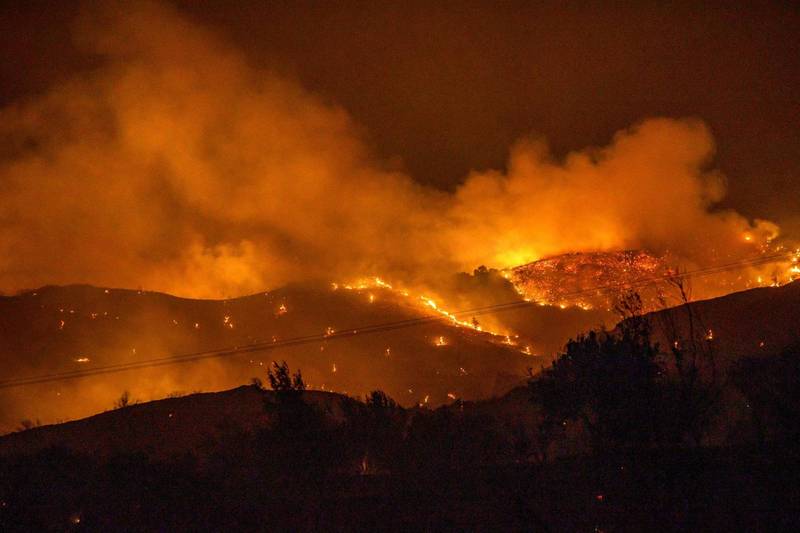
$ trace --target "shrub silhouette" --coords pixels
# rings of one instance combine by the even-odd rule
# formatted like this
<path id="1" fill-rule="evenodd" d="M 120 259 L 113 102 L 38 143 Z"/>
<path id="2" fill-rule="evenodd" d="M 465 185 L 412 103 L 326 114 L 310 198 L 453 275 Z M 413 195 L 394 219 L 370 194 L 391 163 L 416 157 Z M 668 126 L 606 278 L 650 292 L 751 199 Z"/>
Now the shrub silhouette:
<path id="1" fill-rule="evenodd" d="M 274 391 L 283 393 L 303 391 L 306 387 L 299 369 L 292 377 L 287 364 L 284 360 L 282 363 L 273 362 L 268 372 L 268 379 L 271 387 Z"/>
<path id="2" fill-rule="evenodd" d="M 363 402 L 346 403 L 347 433 L 350 447 L 354 450 L 355 455 L 360 458 L 360 471 L 365 474 L 392 471 L 396 466 L 403 438 L 403 429 L 405 421 L 405 411 L 391 398 L 382 391 L 377 390 L 371 392 Z"/>
<path id="3" fill-rule="evenodd" d="M 650 329 L 647 321 L 634 318 L 621 322 L 618 332 L 594 331 L 569 342 L 564 353 L 541 375 L 528 381 L 531 400 L 543 410 L 543 427 L 553 427 L 571 421 L 577 421 L 587 433 L 594 449 L 639 447 L 681 443 L 687 438 L 688 426 L 684 423 L 679 405 L 681 388 L 670 378 L 658 362 L 659 346 L 650 341 Z"/>
<path id="4" fill-rule="evenodd" d="M 115 402 L 113 408 L 118 409 L 124 408 L 131 405 L 131 399 L 129 391 L 125 390 Z"/>

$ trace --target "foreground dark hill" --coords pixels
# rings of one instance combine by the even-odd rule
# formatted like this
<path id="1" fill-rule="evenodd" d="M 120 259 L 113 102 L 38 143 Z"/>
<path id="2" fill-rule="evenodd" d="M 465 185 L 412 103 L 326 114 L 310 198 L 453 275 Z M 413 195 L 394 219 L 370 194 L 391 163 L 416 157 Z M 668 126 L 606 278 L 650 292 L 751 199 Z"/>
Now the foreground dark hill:
<path id="1" fill-rule="evenodd" d="M 577 531 L 784 531 L 797 530 L 797 447 L 774 446 L 759 448 L 741 446 L 625 451 L 555 458 L 541 463 L 528 460 L 513 432 L 504 431 L 504 415 L 490 416 L 525 399 L 516 392 L 499 401 L 454 406 L 448 409 L 392 411 L 377 420 L 357 416 L 359 403 L 334 393 L 306 392 L 303 400 L 321 407 L 325 419 L 309 418 L 291 401 L 280 411 L 264 410 L 264 399 L 277 400 L 275 394 L 250 386 L 219 393 L 207 393 L 131 406 L 81 420 L 0 437 L 0 527 L 3 531 L 82 530 L 100 531 L 227 530 L 438 531 L 442 530 Z M 265 432 L 258 429 L 268 419 L 277 423 Z M 296 415 L 315 424 L 292 424 Z"/>
<path id="2" fill-rule="evenodd" d="M 79 420 L 34 428 L 0 437 L 0 456 L 32 453 L 51 447 L 64 447 L 78 453 L 99 457 L 140 452 L 157 459 L 167 459 L 189 453 L 202 457 L 214 451 L 220 438 L 239 431 L 252 432 L 266 424 L 264 401 L 275 396 L 272 391 L 265 391 L 254 386 L 242 386 L 231 390 L 213 393 L 199 393 L 149 402 L 113 410 Z M 339 394 L 308 390 L 304 395 L 304 400 L 339 418 L 341 403 L 350 400 Z"/>
<path id="3" fill-rule="evenodd" d="M 518 312 L 509 316 L 519 321 L 528 316 L 534 334 L 541 333 L 543 339 L 526 354 L 526 346 L 508 344 L 506 338 L 455 325 L 447 320 L 341 339 L 318 338 L 295 346 L 209 359 L 189 364 L 156 367 L 75 380 L 62 380 L 17 388 L 0 388 L 0 433 L 15 430 L 23 419 L 48 423 L 83 416 L 109 409 L 126 389 L 134 402 L 201 390 L 224 390 L 249 382 L 252 377 L 264 378 L 270 361 L 286 359 L 292 368 L 300 368 L 310 388 L 359 395 L 380 387 L 405 406 L 420 404 L 437 405 L 458 398 L 479 399 L 501 394 L 524 379 L 529 367 L 538 368 L 546 359 L 531 354 L 554 350 L 576 331 L 595 324 L 597 316 L 578 310 L 536 306 L 524 316 Z M 351 290 L 324 285 L 298 285 L 231 300 L 193 300 L 144 291 L 98 288 L 87 286 L 47 287 L 11 297 L 0 297 L 0 381 L 18 377 L 84 370 L 172 355 L 320 335 L 327 332 L 414 319 L 438 314 L 417 297 L 374 286 Z"/>

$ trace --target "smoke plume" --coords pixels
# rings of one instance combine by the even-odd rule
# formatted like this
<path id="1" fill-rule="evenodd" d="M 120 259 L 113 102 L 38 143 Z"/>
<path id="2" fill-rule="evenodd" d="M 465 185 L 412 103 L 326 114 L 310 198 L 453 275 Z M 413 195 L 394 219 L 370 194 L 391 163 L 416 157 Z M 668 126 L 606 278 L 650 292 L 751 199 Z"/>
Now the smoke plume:
<path id="1" fill-rule="evenodd" d="M 608 146 L 581 150 L 555 160 L 541 139 L 522 139 L 511 150 L 506 170 L 474 171 L 453 194 L 424 186 L 379 160 L 368 150 L 361 131 L 344 110 L 304 90 L 299 84 L 253 66 L 224 40 L 161 4 L 114 4 L 91 8 L 76 25 L 76 42 L 99 59 L 100 67 L 0 111 L 0 220 L 0 290 L 11 291 L 48 284 L 87 283 L 106 286 L 143 287 L 187 296 L 218 297 L 248 293 L 292 281 L 379 274 L 409 281 L 485 265 L 503 267 L 566 251 L 641 248 L 671 253 L 695 265 L 720 258 L 745 255 L 754 246 L 742 239 L 747 232 L 755 243 L 777 235 L 777 226 L 763 220 L 754 224 L 734 212 L 714 208 L 724 195 L 724 178 L 710 166 L 715 147 L 709 129 L 699 120 L 649 119 L 616 134 Z"/>

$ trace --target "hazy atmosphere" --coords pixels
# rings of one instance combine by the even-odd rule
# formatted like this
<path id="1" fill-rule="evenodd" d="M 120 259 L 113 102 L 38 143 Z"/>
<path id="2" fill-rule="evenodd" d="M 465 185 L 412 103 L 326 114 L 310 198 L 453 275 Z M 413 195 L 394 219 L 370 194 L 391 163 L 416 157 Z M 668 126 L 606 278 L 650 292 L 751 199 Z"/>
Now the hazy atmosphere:
<path id="1" fill-rule="evenodd" d="M 245 294 L 297 280 L 379 275 L 407 282 L 484 265 L 501 269 L 563 252 L 645 248 L 659 254 L 669 252 L 687 267 L 751 256 L 767 239 L 791 238 L 796 215 L 789 199 L 800 193 L 790 176 L 797 166 L 797 119 L 797 102 L 780 103 L 782 92 L 769 90 L 773 77 L 797 75 L 769 57 L 773 40 L 747 52 L 765 75 L 754 84 L 740 78 L 723 87 L 714 72 L 722 58 L 705 56 L 703 45 L 674 70 L 657 56 L 675 47 L 669 36 L 694 35 L 705 19 L 644 7 L 594 16 L 591 8 L 569 10 L 564 28 L 544 28 L 549 9 L 521 11 L 536 23 L 522 36 L 518 13 L 508 4 L 485 18 L 485 5 L 433 12 L 423 18 L 389 3 L 362 9 L 314 7 L 291 21 L 310 31 L 281 32 L 289 6 L 230 9 L 224 17 L 210 5 L 181 7 L 147 2 L 126 6 L 88 1 L 79 9 L 8 8 L 7 22 L 57 19 L 56 33 L 40 41 L 34 24 L 5 48 L 2 123 L 2 211 L 0 288 L 9 293 L 46 284 L 79 282 L 167 291 L 186 296 L 221 297 Z M 640 65 L 635 41 L 644 37 L 639 29 L 603 38 L 580 28 L 608 25 L 613 17 L 664 25 L 666 35 L 653 43 L 653 64 Z M 729 133 L 732 124 L 716 118 L 722 105 L 736 120 L 762 122 L 781 103 L 772 128 L 785 132 L 781 154 L 756 123 Z M 742 32 L 762 30 L 727 26 L 703 39 L 732 59 Z M 643 69 L 625 90 L 638 92 L 636 100 L 617 88 L 634 65 Z M 487 51 L 473 40 L 499 39 L 500 48 Z M 32 49 L 37 48 L 31 67 L 13 69 Z M 406 27 L 377 30 L 396 14 Z M 364 31 L 344 34 L 342 22 L 351 20 Z M 792 16 L 773 22 L 786 37 Z M 383 74 L 373 85 L 362 79 L 380 67 Z M 702 91 L 704 99 L 687 106 L 680 101 Z M 612 64 L 587 72 L 585 68 L 601 58 Z M 265 27 L 247 29 L 253 11 Z M 734 68 L 754 77 L 746 59 Z M 555 40 L 545 47 L 535 43 L 547 37 Z M 23 31 L 15 26 L 4 39 Z"/>

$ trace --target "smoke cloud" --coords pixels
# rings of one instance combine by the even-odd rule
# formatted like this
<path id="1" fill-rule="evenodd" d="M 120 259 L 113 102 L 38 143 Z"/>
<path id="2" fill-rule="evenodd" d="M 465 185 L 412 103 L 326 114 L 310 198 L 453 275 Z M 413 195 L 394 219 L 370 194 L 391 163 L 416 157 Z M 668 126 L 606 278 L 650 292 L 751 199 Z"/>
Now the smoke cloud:
<path id="1" fill-rule="evenodd" d="M 11 291 L 48 284 L 85 283 L 166 291 L 184 296 L 217 297 L 244 294 L 292 281 L 378 274 L 411 281 L 482 265 L 504 267 L 567 251 L 641 248 L 671 253 L 695 265 L 755 250 L 742 236 L 748 232 L 756 243 L 777 235 L 777 226 L 763 220 L 753 224 L 736 213 L 714 208 L 724 196 L 724 178 L 710 166 L 715 148 L 709 129 L 700 120 L 650 119 L 616 134 L 608 147 L 583 149 L 554 160 L 542 139 L 523 139 L 511 149 L 506 171 L 474 171 L 453 194 L 426 187 L 371 155 L 361 131 L 344 110 L 308 92 L 294 82 L 252 66 L 227 42 L 162 4 L 107 4 L 89 9 L 76 26 L 76 41 L 102 64 L 96 70 L 52 87 L 47 93 L 0 110 L 0 290 Z"/>
<path id="2" fill-rule="evenodd" d="M 587 149 L 568 154 L 563 161 L 553 161 L 543 140 L 522 140 L 512 149 L 507 173 L 493 171 L 473 173 L 456 193 L 452 209 L 453 235 L 462 263 L 475 263 L 490 257 L 500 264 L 513 265 L 535 258 L 571 251 L 643 248 L 698 264 L 753 251 L 750 243 L 771 240 L 778 236 L 778 226 L 760 219 L 752 224 L 736 212 L 713 209 L 725 195 L 724 177 L 715 170 L 707 170 L 714 152 L 714 141 L 708 129 L 700 120 L 653 118 L 617 133 L 608 147 Z M 472 240 L 483 243 L 481 248 L 470 247 Z"/>

